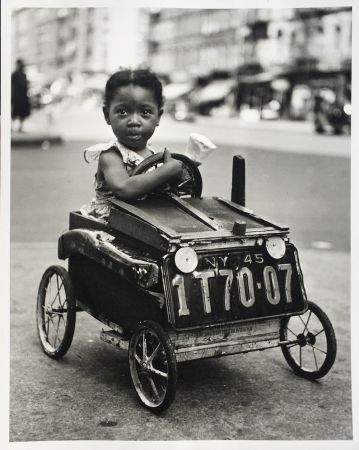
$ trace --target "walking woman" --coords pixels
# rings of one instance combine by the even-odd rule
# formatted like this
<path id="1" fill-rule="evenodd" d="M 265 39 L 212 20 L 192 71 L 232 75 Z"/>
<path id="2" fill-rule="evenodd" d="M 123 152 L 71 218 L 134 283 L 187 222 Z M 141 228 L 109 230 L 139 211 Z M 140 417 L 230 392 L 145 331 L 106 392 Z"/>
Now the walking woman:
<path id="1" fill-rule="evenodd" d="M 24 120 L 30 115 L 30 104 L 28 94 L 28 82 L 26 74 L 24 68 L 25 67 L 24 63 L 20 58 L 16 62 L 16 68 L 11 77 L 11 103 L 12 109 L 11 114 L 13 122 L 19 119 L 19 124 L 18 131 L 22 132 L 23 124 Z"/>

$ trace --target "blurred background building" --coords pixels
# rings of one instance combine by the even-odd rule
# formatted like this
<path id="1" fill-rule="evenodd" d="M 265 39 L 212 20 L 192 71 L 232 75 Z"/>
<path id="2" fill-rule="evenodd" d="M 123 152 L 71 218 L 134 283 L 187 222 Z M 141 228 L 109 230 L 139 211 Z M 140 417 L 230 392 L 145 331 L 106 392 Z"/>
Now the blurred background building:
<path id="1" fill-rule="evenodd" d="M 137 42 L 142 38 L 139 28 L 139 11 L 132 8 L 127 9 L 93 8 L 24 8 L 14 11 L 12 23 L 12 53 L 13 61 L 18 57 L 26 59 L 29 67 L 34 66 L 41 73 L 47 74 L 49 78 L 77 71 L 110 72 L 116 69 L 120 62 L 124 65 L 136 64 L 138 60 L 146 57 L 140 50 L 144 47 Z"/>
<path id="2" fill-rule="evenodd" d="M 200 112 L 208 114 L 215 109 L 225 114 L 249 110 L 251 114 L 260 114 L 263 119 L 284 116 L 300 119 L 306 118 L 313 105 L 312 98 L 314 93 L 321 89 L 326 96 L 349 97 L 351 86 L 351 8 L 308 8 L 304 9 L 259 9 L 217 10 L 172 9 L 158 10 L 151 13 L 148 40 L 148 61 L 155 71 L 167 73 L 175 81 L 182 82 L 195 80 L 202 88 L 194 98 Z"/>
<path id="3" fill-rule="evenodd" d="M 340 99 L 344 103 L 351 100 L 351 57 L 352 15 L 350 7 L 279 9 L 127 9 L 121 8 L 24 8 L 13 11 L 12 32 L 12 63 L 18 58 L 25 59 L 32 88 L 33 101 L 40 104 L 62 95 L 69 88 L 72 95 L 87 88 L 87 92 L 102 91 L 106 77 L 120 66 L 148 66 L 161 75 L 165 85 L 168 112 L 179 118 L 193 114 L 240 115 L 248 118 L 277 119 L 282 117 L 303 120 L 313 113 L 315 95 L 319 94 L 330 102 Z"/>
<path id="4" fill-rule="evenodd" d="M 67 93 L 73 95 L 83 94 L 85 97 L 103 90 L 108 74 L 118 69 L 119 65 L 126 66 L 133 66 L 146 58 L 143 45 L 139 45 L 139 41 L 143 42 L 142 32 L 143 26 L 140 22 L 141 16 L 138 10 L 131 8 L 21 8 L 13 12 L 12 21 L 12 67 L 18 58 L 23 59 L 26 64 L 33 102 L 39 104 L 57 100 Z"/>

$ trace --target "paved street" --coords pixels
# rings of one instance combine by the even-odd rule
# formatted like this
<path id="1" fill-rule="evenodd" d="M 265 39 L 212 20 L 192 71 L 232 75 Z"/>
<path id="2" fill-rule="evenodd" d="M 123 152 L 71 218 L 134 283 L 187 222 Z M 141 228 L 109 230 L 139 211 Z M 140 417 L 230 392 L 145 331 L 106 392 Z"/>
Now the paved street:
<path id="1" fill-rule="evenodd" d="M 218 148 L 201 166 L 204 183 L 203 195 L 217 195 L 230 198 L 233 155 L 240 154 L 246 159 L 246 180 L 247 206 L 259 213 L 281 223 L 290 225 L 293 238 L 299 247 L 311 247 L 317 243 L 326 242 L 333 249 L 350 251 L 350 161 L 349 157 L 350 143 L 349 137 L 317 136 L 299 124 L 299 130 L 278 129 L 274 123 L 274 131 L 268 130 L 268 124 L 256 132 L 252 125 L 250 129 L 256 146 L 237 143 L 236 133 L 242 135 L 242 131 L 235 128 L 222 129 L 218 123 L 201 124 L 201 132 L 208 136 L 217 144 Z M 27 150 L 23 147 L 14 147 L 13 152 L 12 192 L 13 200 L 11 233 L 13 241 L 54 241 L 67 226 L 67 211 L 72 210 L 89 201 L 93 195 L 92 177 L 97 168 L 84 162 L 83 149 L 97 141 L 82 138 L 81 140 L 72 140 L 43 151 L 39 145 Z M 166 146 L 173 152 L 183 152 L 190 132 L 196 129 L 195 124 L 177 123 L 165 118 L 163 129 L 171 128 L 171 134 L 159 128 L 153 140 L 154 147 L 160 151 Z M 72 138 L 92 134 L 95 127 L 88 127 L 82 120 L 82 126 L 74 119 L 67 129 Z M 106 136 L 100 126 L 98 142 L 109 140 L 112 136 Z M 308 148 L 325 149 L 325 155 L 318 152 L 306 153 Z M 298 145 L 297 151 L 283 151 L 284 146 Z M 65 132 L 66 128 L 61 120 L 54 129 Z M 221 143 L 221 138 L 228 140 L 233 135 L 231 144 Z M 272 142 L 272 149 L 268 151 L 266 142 Z M 217 128 L 222 130 L 218 140 L 216 134 Z M 46 220 L 36 220 L 45 213 Z M 71 117 L 66 119 L 66 124 L 71 122 Z M 331 138 L 336 141 L 334 147 Z"/>
<path id="2" fill-rule="evenodd" d="M 11 406 L 10 436 L 11 441 L 82 439 L 113 440 L 192 440 L 351 439 L 350 316 L 350 137 L 315 136 L 307 123 L 296 127 L 292 124 L 244 124 L 230 127 L 221 120 L 178 124 L 166 118 L 152 144 L 160 150 L 166 145 L 174 152 L 182 152 L 190 131 L 197 131 L 209 136 L 219 147 L 203 164 L 204 194 L 230 197 L 232 156 L 238 153 L 245 157 L 247 168 L 246 178 L 247 206 L 259 214 L 291 226 L 291 239 L 298 248 L 308 297 L 321 305 L 332 321 L 338 338 L 337 360 L 331 372 L 319 382 L 310 382 L 294 376 L 278 349 L 180 364 L 177 400 L 163 416 L 154 416 L 138 405 L 131 383 L 126 354 L 98 340 L 101 324 L 85 314 L 79 314 L 72 346 L 63 360 L 56 363 L 43 355 L 37 340 L 35 325 L 35 304 L 37 287 L 42 273 L 49 264 L 58 263 L 56 241 L 61 232 L 67 228 L 68 212 L 87 202 L 92 196 L 92 178 L 95 168 L 84 163 L 82 155 L 84 146 L 112 137 L 101 123 L 97 129 L 91 119 L 80 121 L 76 112 L 62 117 L 58 113 L 52 129 L 66 138 L 65 144 L 43 149 L 36 147 L 12 147 L 11 212 Z M 33 125 L 45 131 L 43 117 Z"/>
<path id="3" fill-rule="evenodd" d="M 279 349 L 180 364 L 176 400 L 164 415 L 157 417 L 143 409 L 137 402 L 130 378 L 126 353 L 100 341 L 99 334 L 103 326 L 85 313 L 78 313 L 74 340 L 68 354 L 59 362 L 48 359 L 42 352 L 36 336 L 35 307 L 37 284 L 45 268 L 56 261 L 56 246 L 17 244 L 12 247 L 11 338 L 11 397 L 10 436 L 12 441 L 35 440 L 91 439 L 104 440 L 196 440 L 311 439 L 351 439 L 350 333 L 348 328 L 349 320 L 349 254 L 340 252 L 331 253 L 308 250 L 300 251 L 300 256 L 308 294 L 323 308 L 332 320 L 338 339 L 337 361 L 329 374 L 320 381 L 310 382 L 295 376 L 285 361 Z"/>

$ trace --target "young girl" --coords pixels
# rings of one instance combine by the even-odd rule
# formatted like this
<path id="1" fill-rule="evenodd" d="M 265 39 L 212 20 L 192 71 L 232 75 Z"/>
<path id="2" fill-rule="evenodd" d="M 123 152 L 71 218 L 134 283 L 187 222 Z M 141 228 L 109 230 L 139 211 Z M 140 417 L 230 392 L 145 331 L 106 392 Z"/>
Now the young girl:
<path id="1" fill-rule="evenodd" d="M 114 196 L 123 200 L 134 200 L 169 182 L 173 181 L 180 176 L 182 169 L 181 162 L 172 158 L 169 152 L 165 149 L 163 164 L 155 170 L 132 177 L 130 176 L 134 168 L 144 159 L 154 153 L 148 142 L 159 124 L 163 109 L 162 85 L 156 75 L 150 71 L 137 69 L 139 70 L 121 70 L 113 74 L 106 83 L 103 109 L 105 120 L 111 127 L 117 140 L 106 144 L 98 144 L 86 149 L 84 154 L 86 162 L 99 161 L 95 181 L 96 198 L 91 203 L 81 208 L 82 214 L 91 216 L 106 222 L 110 208 L 109 198 Z"/>

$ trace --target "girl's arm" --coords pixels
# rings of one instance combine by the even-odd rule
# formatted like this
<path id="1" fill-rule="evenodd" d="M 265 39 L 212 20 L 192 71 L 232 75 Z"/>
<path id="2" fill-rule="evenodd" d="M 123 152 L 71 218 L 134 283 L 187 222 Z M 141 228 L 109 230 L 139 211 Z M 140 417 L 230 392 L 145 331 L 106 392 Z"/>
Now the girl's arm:
<path id="1" fill-rule="evenodd" d="M 182 168 L 182 163 L 172 158 L 167 149 L 164 153 L 164 161 L 163 165 L 154 170 L 147 173 L 137 175 L 133 177 L 129 177 L 120 155 L 110 150 L 101 154 L 99 163 L 99 167 L 103 174 L 107 185 L 112 191 L 117 198 L 124 200 L 134 200 L 148 193 L 172 179 L 176 178 L 181 174 Z"/>

